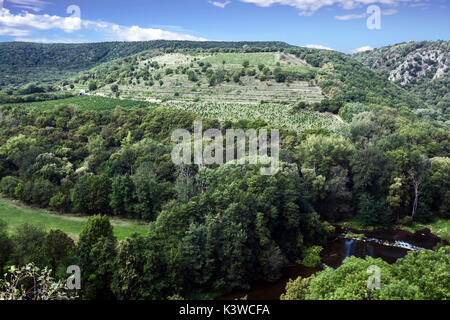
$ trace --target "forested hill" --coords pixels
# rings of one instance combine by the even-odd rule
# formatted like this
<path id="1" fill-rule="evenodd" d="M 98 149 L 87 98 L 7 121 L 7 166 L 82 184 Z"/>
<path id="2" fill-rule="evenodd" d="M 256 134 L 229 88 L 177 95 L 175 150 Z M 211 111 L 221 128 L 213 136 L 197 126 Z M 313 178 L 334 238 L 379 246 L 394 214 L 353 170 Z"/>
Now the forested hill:
<path id="1" fill-rule="evenodd" d="M 419 96 L 428 104 L 436 106 L 441 109 L 448 109 L 450 102 L 450 41 L 426 41 L 422 42 L 410 42 L 398 44 L 356 54 L 353 57 L 368 67 L 383 74 L 385 77 L 407 89 Z"/>
<path id="2" fill-rule="evenodd" d="M 99 64 L 119 58 L 126 57 L 143 51 L 155 49 L 210 49 L 214 48 L 223 49 L 251 47 L 264 48 L 287 48 L 292 46 L 282 42 L 218 42 L 210 41 L 206 42 L 192 41 L 174 41 L 158 40 L 156 41 L 134 42 L 110 42 L 79 44 L 44 44 L 17 42 L 8 42 L 0 43 L 0 86 L 20 86 L 33 81 L 51 83 L 63 80 L 83 70 L 89 69 Z"/>

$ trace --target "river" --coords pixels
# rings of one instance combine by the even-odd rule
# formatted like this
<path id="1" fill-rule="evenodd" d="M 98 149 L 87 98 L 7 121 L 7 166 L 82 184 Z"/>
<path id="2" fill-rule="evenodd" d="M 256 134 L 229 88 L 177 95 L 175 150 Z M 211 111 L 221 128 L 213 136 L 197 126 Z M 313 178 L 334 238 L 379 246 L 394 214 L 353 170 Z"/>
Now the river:
<path id="1" fill-rule="evenodd" d="M 410 250 L 431 249 L 440 241 L 439 237 L 435 236 L 427 229 L 420 230 L 414 233 L 401 230 L 386 230 L 382 229 L 371 231 L 360 231 L 352 229 L 343 229 L 337 225 L 335 237 L 324 248 L 321 254 L 321 259 L 324 264 L 333 268 L 338 268 L 347 257 L 354 256 L 361 258 L 368 256 L 375 258 L 380 258 L 391 264 L 404 257 Z M 247 296 L 248 300 L 278 300 L 281 294 L 285 293 L 286 283 L 291 279 L 295 279 L 299 277 L 308 277 L 322 269 L 316 268 L 311 268 L 297 264 L 286 267 L 283 271 L 282 277 L 274 283 L 256 283 L 250 290 L 235 292 L 218 298 L 218 300 L 234 300 Z M 349 232 L 364 234 L 364 239 L 346 239 L 345 235 Z"/>

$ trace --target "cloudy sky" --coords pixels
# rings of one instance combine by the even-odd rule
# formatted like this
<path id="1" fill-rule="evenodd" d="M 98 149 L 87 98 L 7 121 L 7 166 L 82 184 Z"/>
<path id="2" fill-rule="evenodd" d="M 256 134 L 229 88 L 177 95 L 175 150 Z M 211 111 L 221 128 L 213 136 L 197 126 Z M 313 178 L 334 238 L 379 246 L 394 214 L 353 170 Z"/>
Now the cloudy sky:
<path id="1" fill-rule="evenodd" d="M 450 40 L 450 0 L 250 0 L 0 0 L 0 41 L 25 41 L 49 43 L 59 42 L 135 41 L 161 39 L 214 40 L 234 41 L 243 40 L 274 40 L 283 41 L 296 45 L 333 49 L 344 52 L 368 49 L 410 40 Z M 367 21 L 375 22 L 373 7 L 379 8 L 381 29 L 368 29 Z"/>

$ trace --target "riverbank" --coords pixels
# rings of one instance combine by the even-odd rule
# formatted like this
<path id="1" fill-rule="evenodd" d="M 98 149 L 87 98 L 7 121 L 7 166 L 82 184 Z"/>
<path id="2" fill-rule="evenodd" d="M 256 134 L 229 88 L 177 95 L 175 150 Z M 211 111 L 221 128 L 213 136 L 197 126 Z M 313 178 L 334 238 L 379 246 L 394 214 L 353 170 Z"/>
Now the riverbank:
<path id="1" fill-rule="evenodd" d="M 391 264 L 406 256 L 409 251 L 421 249 L 432 249 L 441 241 L 440 237 L 432 233 L 430 229 L 426 228 L 414 231 L 398 229 L 383 229 L 361 230 L 343 226 L 340 224 L 336 226 L 335 235 L 324 248 L 320 255 L 323 265 L 334 268 L 338 268 L 347 257 L 354 256 L 360 258 L 364 258 L 368 256 L 375 258 L 380 258 Z M 309 268 L 299 264 L 285 267 L 282 277 L 274 283 L 255 283 L 250 290 L 234 292 L 217 298 L 217 300 L 233 300 L 245 297 L 249 300 L 278 300 L 281 294 L 285 293 L 285 289 L 287 282 L 291 279 L 295 280 L 299 277 L 306 278 L 324 269 L 322 268 Z"/>
<path id="2" fill-rule="evenodd" d="M 439 219 L 427 224 L 415 222 L 409 225 L 396 224 L 389 228 L 393 230 L 400 230 L 408 232 L 414 233 L 421 230 L 428 229 L 432 232 L 431 233 L 437 236 L 441 239 L 446 241 L 450 243 L 450 220 L 446 219 Z M 363 225 L 356 220 L 350 220 L 343 222 L 337 223 L 338 226 L 345 228 L 353 229 L 358 230 L 373 231 L 380 230 L 386 230 L 387 228 L 380 226 L 376 226 L 372 227 Z"/>

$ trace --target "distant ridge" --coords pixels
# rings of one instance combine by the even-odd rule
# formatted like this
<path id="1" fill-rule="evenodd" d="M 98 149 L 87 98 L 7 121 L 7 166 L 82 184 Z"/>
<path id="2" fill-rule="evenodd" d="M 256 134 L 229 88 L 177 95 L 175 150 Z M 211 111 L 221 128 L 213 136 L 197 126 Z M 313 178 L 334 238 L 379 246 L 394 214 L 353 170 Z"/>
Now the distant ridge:
<path id="1" fill-rule="evenodd" d="M 181 41 L 156 40 L 152 41 L 132 42 L 105 42 L 78 44 L 47 44 L 23 42 L 0 42 L 0 85 L 7 85 L 20 86 L 31 81 L 37 81 L 49 83 L 56 82 L 74 75 L 79 71 L 86 70 L 105 62 L 130 56 L 146 50 L 170 49 L 174 50 L 187 49 L 237 49 L 246 47 L 279 49 L 293 47 L 287 43 L 275 41 L 231 42 L 209 41 Z M 46 74 L 46 77 L 42 77 L 42 73 Z M 41 73 L 39 77 L 36 73 Z"/>

